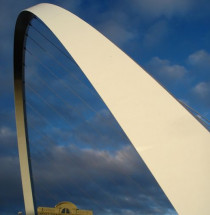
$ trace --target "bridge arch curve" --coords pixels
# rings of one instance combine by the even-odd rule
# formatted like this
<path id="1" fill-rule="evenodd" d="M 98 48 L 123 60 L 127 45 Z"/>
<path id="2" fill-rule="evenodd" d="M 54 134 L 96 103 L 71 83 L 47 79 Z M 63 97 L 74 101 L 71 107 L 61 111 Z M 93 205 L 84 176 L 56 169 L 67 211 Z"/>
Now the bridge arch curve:
<path id="1" fill-rule="evenodd" d="M 20 13 L 16 23 L 14 47 L 14 71 L 15 105 L 18 143 L 21 172 L 26 214 L 29 215 L 35 214 L 30 168 L 30 164 L 27 135 L 27 130 L 24 99 L 24 55 L 25 35 L 30 21 L 33 17 L 37 17 L 47 26 L 63 45 L 74 59 L 99 94 L 114 116 L 152 173 L 179 214 L 190 214 L 194 215 L 201 214 L 209 214 L 210 209 L 207 205 L 210 200 L 210 185 L 209 187 L 210 175 L 209 159 L 210 151 L 210 137 L 209 133 L 175 98 L 137 64 L 123 52 L 95 29 L 85 22 L 73 14 L 57 6 L 50 4 L 39 4 Z"/>

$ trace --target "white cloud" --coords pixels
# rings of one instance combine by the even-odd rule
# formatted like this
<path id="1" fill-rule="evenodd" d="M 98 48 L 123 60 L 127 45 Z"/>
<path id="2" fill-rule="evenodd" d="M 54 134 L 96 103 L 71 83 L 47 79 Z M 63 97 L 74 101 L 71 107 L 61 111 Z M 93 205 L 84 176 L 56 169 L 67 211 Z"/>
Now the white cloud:
<path id="1" fill-rule="evenodd" d="M 14 131 L 13 133 L 10 128 L 6 127 L 1 127 L 0 130 L 0 137 L 7 138 L 12 135 L 14 135 Z"/>
<path id="2" fill-rule="evenodd" d="M 2 145 L 6 144 L 10 144 L 12 142 L 14 143 L 16 139 L 16 132 L 11 129 L 11 128 L 5 126 L 1 126 L 3 127 L 0 127 L 0 142 L 2 142 Z"/>
<path id="3" fill-rule="evenodd" d="M 151 19 L 153 18 L 157 18 L 163 16 L 170 18 L 170 17 L 179 15 L 183 15 L 187 13 L 193 6 L 194 4 L 194 0 L 158 0 L 160 1 L 152 0 L 133 0 L 129 2 L 133 5 L 133 7 L 134 9 L 140 11 L 138 12 L 144 14 L 144 16 Z"/>
<path id="4" fill-rule="evenodd" d="M 195 66 L 201 68 L 209 68 L 210 70 L 210 53 L 206 52 L 208 51 L 202 50 L 198 50 L 200 51 L 197 51 L 191 54 L 188 58 L 188 63 L 192 65 L 193 66 Z"/>
<path id="5" fill-rule="evenodd" d="M 15 154 L 17 151 L 17 145 L 16 136 L 16 132 L 10 128 L 6 126 L 1 126 L 0 129 L 0 157 L 3 156 L 10 154 Z"/>
<path id="6" fill-rule="evenodd" d="M 197 96 L 202 99 L 205 99 L 210 100 L 210 82 L 201 82 L 197 84 L 193 89 L 193 93 Z"/>
<path id="7" fill-rule="evenodd" d="M 161 59 L 158 57 L 153 57 L 150 62 L 149 62 L 147 67 L 149 72 L 151 72 L 162 79 L 170 80 L 174 80 L 182 79 L 185 75 L 187 72 L 186 68 L 180 65 L 176 64 L 170 64 L 172 63 L 168 60 Z"/>

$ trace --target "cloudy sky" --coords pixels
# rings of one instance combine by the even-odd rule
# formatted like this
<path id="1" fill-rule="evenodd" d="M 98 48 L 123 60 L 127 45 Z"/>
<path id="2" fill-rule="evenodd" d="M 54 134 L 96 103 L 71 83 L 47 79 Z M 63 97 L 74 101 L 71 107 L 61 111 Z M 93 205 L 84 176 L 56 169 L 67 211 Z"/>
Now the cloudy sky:
<path id="1" fill-rule="evenodd" d="M 129 214 L 177 214 L 172 206 L 117 123 L 92 87 L 72 61 L 68 59 L 45 39 L 39 32 L 45 35 L 51 41 L 62 49 L 60 45 L 53 36 L 38 20 L 34 20 L 29 31 L 26 54 L 26 90 L 29 137 L 31 145 L 32 164 L 37 206 L 47 206 L 52 207 L 60 201 L 73 201 L 79 208 L 92 209 L 97 214 Z M 118 46 L 153 76 L 176 97 L 197 111 L 206 118 L 210 120 L 210 30 L 209 26 L 210 18 L 210 2 L 206 0 L 100 0 L 58 0 L 56 1 L 45 1 L 59 5 L 74 13 L 96 28 Z M 1 16 L 0 23 L 0 123 L 0 213 L 8 215 L 16 214 L 24 209 L 18 159 L 15 122 L 13 84 L 13 41 L 15 22 L 19 12 L 23 9 L 44 1 L 27 0 L 1 0 L 0 12 Z M 41 48 L 32 41 L 37 41 Z"/>

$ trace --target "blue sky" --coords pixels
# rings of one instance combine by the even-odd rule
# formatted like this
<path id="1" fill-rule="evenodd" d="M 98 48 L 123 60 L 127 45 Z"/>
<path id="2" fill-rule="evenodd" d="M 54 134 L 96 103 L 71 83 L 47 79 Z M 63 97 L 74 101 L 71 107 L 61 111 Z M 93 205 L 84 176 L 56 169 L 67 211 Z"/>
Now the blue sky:
<path id="1" fill-rule="evenodd" d="M 30 86 L 40 90 L 39 94 L 47 97 L 51 103 L 63 113 L 67 113 L 65 122 L 60 120 L 58 116 L 52 118 L 53 113 L 44 109 L 47 104 L 42 107 L 33 92 L 28 89 L 28 100 L 30 104 L 36 104 L 36 110 L 41 111 L 48 119 L 38 119 L 36 114 L 30 114 L 32 125 L 49 134 L 54 134 L 49 142 L 49 137 L 42 135 L 38 136 L 34 129 L 29 128 L 29 135 L 33 143 L 46 143 L 40 156 L 40 148 L 32 145 L 33 165 L 37 198 L 37 202 L 51 207 L 65 196 L 65 200 L 73 201 L 81 207 L 86 208 L 95 202 L 94 210 L 95 214 L 118 214 L 122 213 L 129 214 L 176 214 L 159 187 L 107 109 L 97 96 L 90 96 L 86 90 L 78 90 L 81 83 L 74 81 L 59 70 L 59 78 L 62 82 L 51 80 L 49 87 L 57 87 L 57 92 L 61 92 L 60 86 L 69 85 L 77 89 L 77 93 L 86 99 L 88 104 L 96 109 L 97 114 L 83 108 L 79 103 L 78 99 L 63 91 L 62 97 L 64 101 L 59 101 L 50 97 L 50 89 L 46 95 L 41 94 L 44 87 L 43 83 L 37 84 L 39 78 L 38 74 L 43 71 L 40 65 L 34 64 L 33 58 L 28 54 L 28 67 L 31 72 L 28 76 L 28 80 L 32 80 Z M 45 1 L 59 5 L 76 14 L 101 32 L 150 73 L 177 98 L 184 102 L 209 119 L 210 113 L 210 32 L 209 24 L 210 18 L 210 2 L 206 0 L 119 0 L 113 1 L 109 0 L 60 0 L 56 1 Z M 18 14 L 21 10 L 44 1 L 9 0 L 1 0 L 0 15 L 0 71 L 1 75 L 0 82 L 0 155 L 1 164 L 0 185 L 0 213 L 8 215 L 14 214 L 23 209 L 23 201 L 18 160 L 13 96 L 13 41 L 15 22 Z M 69 104 L 61 103 L 68 100 L 73 101 L 77 110 L 70 113 L 68 108 Z M 78 72 L 77 77 L 93 90 L 87 80 Z M 55 68 L 55 64 L 50 65 L 51 60 L 46 57 L 44 60 L 50 68 Z M 53 197 L 47 200 L 42 197 L 43 192 Z M 67 121 L 74 122 L 70 130 L 74 132 L 69 134 L 69 125 Z M 88 198 L 93 201 L 88 201 L 86 196 L 93 192 L 94 196 Z M 50 80 L 50 74 L 46 73 L 45 80 Z M 61 174 L 54 174 L 59 167 Z M 74 66 L 66 61 L 66 67 Z M 33 112 L 28 104 L 28 113 Z M 82 114 L 86 121 L 79 119 Z M 63 187 L 56 186 L 59 182 Z M 71 173 L 69 173 L 69 166 L 71 166 Z M 28 42 L 29 49 L 32 43 Z M 98 207 L 103 202 L 104 206 Z M 46 153 L 50 159 L 46 159 Z M 71 177 L 72 173 L 76 177 Z M 97 143 L 101 143 L 100 147 Z"/>

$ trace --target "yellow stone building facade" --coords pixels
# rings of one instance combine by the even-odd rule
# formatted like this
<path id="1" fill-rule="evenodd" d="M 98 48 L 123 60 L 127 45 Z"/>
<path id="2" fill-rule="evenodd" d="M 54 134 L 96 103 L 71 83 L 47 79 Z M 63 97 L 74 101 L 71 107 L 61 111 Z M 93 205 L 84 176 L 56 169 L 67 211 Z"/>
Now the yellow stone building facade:
<path id="1" fill-rule="evenodd" d="M 70 202 L 59 202 L 54 208 L 44 207 L 38 207 L 37 211 L 38 213 L 38 215 L 93 215 L 93 212 L 90 210 L 82 210 L 78 209 L 76 205 Z"/>

